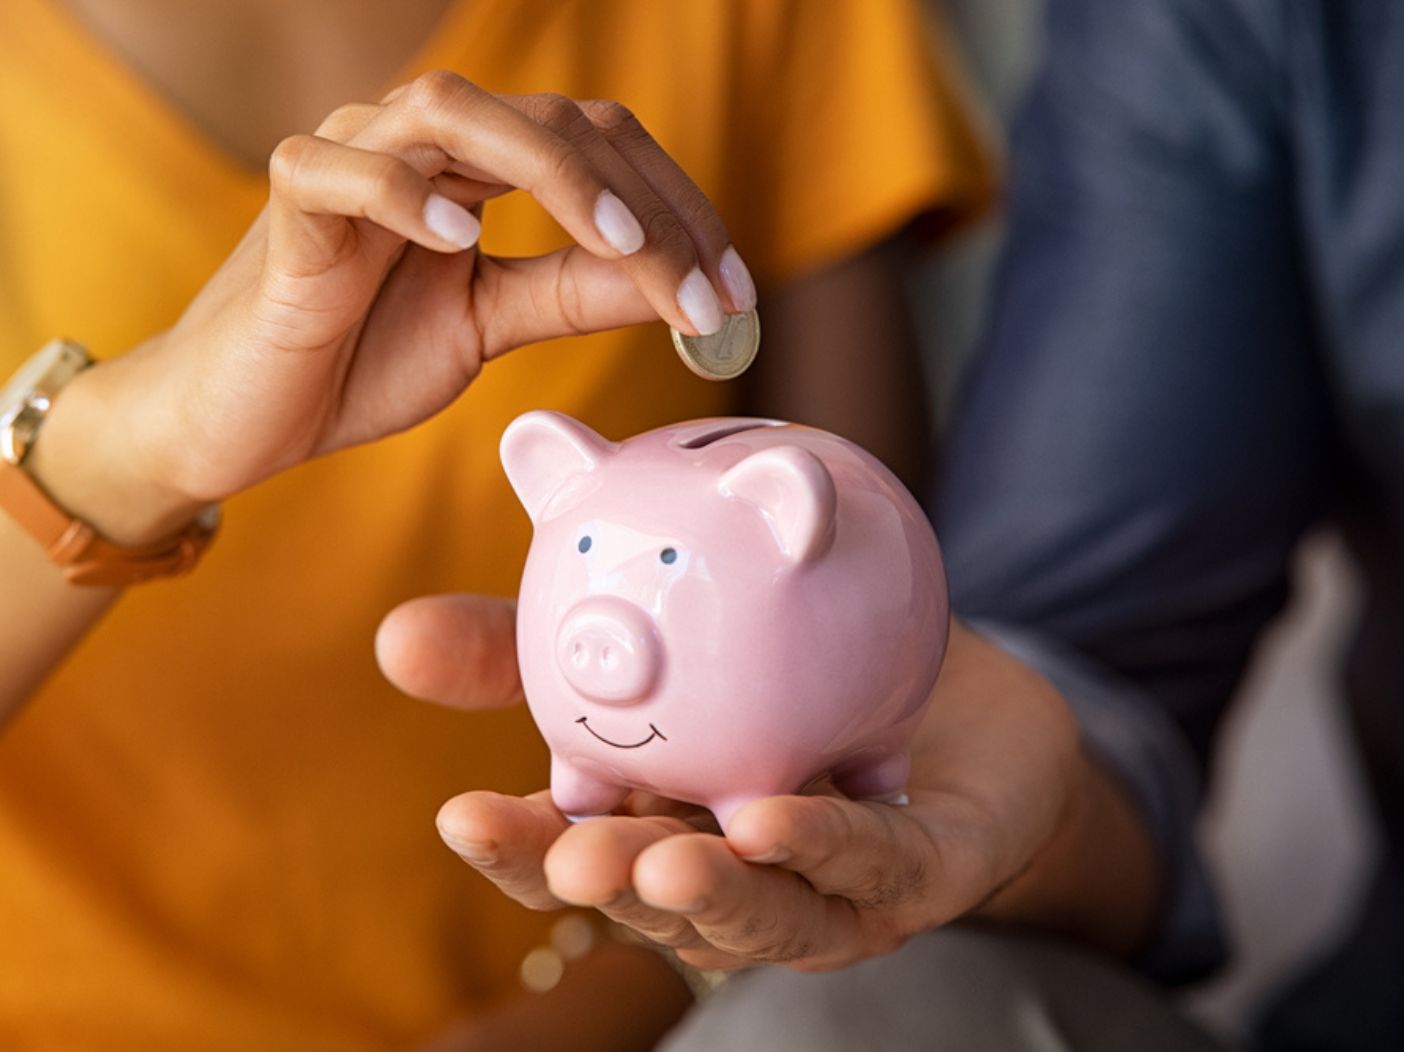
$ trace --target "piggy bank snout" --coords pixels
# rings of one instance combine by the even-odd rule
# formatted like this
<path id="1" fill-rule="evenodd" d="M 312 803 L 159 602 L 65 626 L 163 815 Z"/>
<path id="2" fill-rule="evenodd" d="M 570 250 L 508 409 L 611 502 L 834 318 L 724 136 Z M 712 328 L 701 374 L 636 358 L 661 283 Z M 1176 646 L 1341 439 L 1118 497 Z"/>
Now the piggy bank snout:
<path id="1" fill-rule="evenodd" d="M 556 654 L 559 667 L 569 684 L 584 697 L 603 704 L 626 705 L 641 701 L 651 692 L 662 666 L 662 649 L 652 619 L 635 604 L 618 597 L 592 597 L 579 602 L 565 617 L 557 634 Z"/>

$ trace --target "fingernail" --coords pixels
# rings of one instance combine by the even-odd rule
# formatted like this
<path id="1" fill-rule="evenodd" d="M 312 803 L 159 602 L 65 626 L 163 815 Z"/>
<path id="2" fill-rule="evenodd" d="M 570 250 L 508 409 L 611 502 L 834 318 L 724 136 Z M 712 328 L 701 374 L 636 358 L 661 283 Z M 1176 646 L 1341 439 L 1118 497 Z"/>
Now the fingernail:
<path id="1" fill-rule="evenodd" d="M 477 242 L 481 229 L 480 221 L 470 212 L 455 202 L 437 193 L 430 193 L 424 207 L 424 221 L 429 230 L 439 237 L 461 249 L 467 249 Z"/>
<path id="2" fill-rule="evenodd" d="M 791 852 L 783 847 L 777 846 L 765 852 L 758 854 L 745 854 L 741 856 L 745 861 L 758 864 L 776 864 L 788 861 L 791 857 Z"/>
<path id="3" fill-rule="evenodd" d="M 595 207 L 595 223 L 600 233 L 610 245 L 623 255 L 629 255 L 641 249 L 645 242 L 644 232 L 637 219 L 621 199 L 607 190 L 600 194 Z"/>
<path id="4" fill-rule="evenodd" d="M 466 841 L 457 839 L 441 831 L 441 836 L 449 848 L 469 863 L 478 866 L 488 865 L 497 861 L 497 852 L 495 847 L 492 843 Z"/>
<path id="5" fill-rule="evenodd" d="M 733 246 L 728 246 L 721 257 L 719 265 L 720 275 L 730 298 L 737 311 L 748 311 L 755 308 L 757 301 L 757 291 L 750 272 Z"/>
<path id="6" fill-rule="evenodd" d="M 677 297 L 678 305 L 696 330 L 702 335 L 713 335 L 722 328 L 724 320 L 720 302 L 711 284 L 699 268 L 694 267 L 680 285 Z"/>

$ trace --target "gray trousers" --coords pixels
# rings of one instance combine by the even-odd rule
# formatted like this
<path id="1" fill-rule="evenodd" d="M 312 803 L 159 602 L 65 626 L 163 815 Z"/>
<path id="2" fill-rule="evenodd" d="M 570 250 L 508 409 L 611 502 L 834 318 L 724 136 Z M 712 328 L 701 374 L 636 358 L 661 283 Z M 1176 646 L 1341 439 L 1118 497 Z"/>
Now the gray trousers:
<path id="1" fill-rule="evenodd" d="M 983 927 L 953 926 L 916 937 L 894 953 L 833 973 L 800 973 L 781 968 L 756 969 L 734 977 L 717 994 L 696 1008 L 663 1040 L 659 1052 L 1021 1052 L 1223 1052 L 1224 1047 L 1178 1013 L 1161 992 L 1116 964 L 1062 943 Z"/>

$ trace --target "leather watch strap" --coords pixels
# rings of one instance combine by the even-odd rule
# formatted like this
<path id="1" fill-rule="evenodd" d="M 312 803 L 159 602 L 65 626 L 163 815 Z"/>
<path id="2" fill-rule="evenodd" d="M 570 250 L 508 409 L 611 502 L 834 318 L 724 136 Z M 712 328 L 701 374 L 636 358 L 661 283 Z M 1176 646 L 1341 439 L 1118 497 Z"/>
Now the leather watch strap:
<path id="1" fill-rule="evenodd" d="M 176 535 L 146 545 L 119 546 L 101 538 L 90 525 L 63 512 L 25 470 L 0 459 L 0 506 L 43 547 L 49 560 L 60 566 L 69 583 L 102 586 L 122 586 L 184 572 L 193 567 L 213 536 L 219 519 L 217 509 L 212 507 Z"/>
<path id="2" fill-rule="evenodd" d="M 42 546 L 48 559 L 59 566 L 70 583 L 118 587 L 184 572 L 193 567 L 218 527 L 219 507 L 211 506 L 177 534 L 149 544 L 124 547 L 102 538 L 90 524 L 67 513 L 23 467 L 29 452 L 38 437 L 56 398 L 71 381 L 94 364 L 85 347 L 70 340 L 56 339 L 40 350 L 0 390 L 0 512 L 4 512 Z"/>

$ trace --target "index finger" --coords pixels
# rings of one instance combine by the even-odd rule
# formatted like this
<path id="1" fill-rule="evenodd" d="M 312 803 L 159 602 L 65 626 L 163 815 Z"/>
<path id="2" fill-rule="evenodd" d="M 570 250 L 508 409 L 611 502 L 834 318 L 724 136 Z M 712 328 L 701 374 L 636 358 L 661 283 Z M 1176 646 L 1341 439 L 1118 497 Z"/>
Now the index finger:
<path id="1" fill-rule="evenodd" d="M 578 145 L 496 96 L 452 74 L 440 71 L 422 76 L 377 115 L 355 137 L 353 144 L 362 149 L 394 153 L 429 177 L 448 170 L 486 184 L 507 184 L 528 191 L 585 251 L 604 260 L 629 260 L 630 275 L 658 315 L 685 332 L 717 331 L 723 323 L 718 299 L 700 269 L 693 284 L 685 284 L 696 261 L 693 246 L 681 232 L 668 246 L 651 244 L 644 225 L 625 200 L 629 191 L 615 184 L 621 172 L 602 173 Z M 651 250 L 634 258 L 648 244 Z"/>
<path id="2" fill-rule="evenodd" d="M 725 292 L 733 311 L 749 311 L 757 306 L 757 291 L 751 274 L 731 241 L 723 224 L 704 193 L 672 156 L 659 144 L 631 111 L 616 101 L 594 99 L 579 102 L 579 106 L 603 137 L 636 172 L 643 181 L 671 210 L 693 241 L 706 274 L 715 287 Z"/>
<path id="3" fill-rule="evenodd" d="M 429 177 L 447 170 L 488 183 L 505 183 L 528 191 L 544 205 L 575 240 L 597 255 L 617 258 L 623 254 L 595 227 L 593 217 L 596 200 L 608 187 L 567 142 L 492 94 L 451 72 L 440 70 L 424 74 L 395 95 L 354 136 L 351 144 L 363 149 L 396 153 Z"/>

